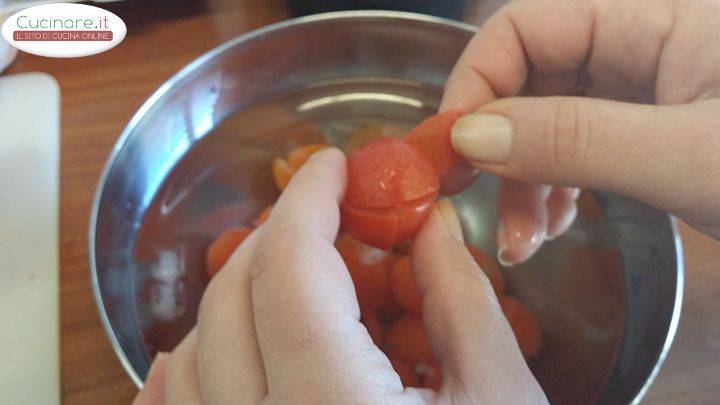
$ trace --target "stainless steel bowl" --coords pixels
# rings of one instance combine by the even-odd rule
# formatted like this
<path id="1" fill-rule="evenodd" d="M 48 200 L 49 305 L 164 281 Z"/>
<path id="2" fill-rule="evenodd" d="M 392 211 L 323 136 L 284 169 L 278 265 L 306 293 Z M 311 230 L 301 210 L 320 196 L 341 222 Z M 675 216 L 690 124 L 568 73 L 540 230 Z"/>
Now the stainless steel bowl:
<path id="1" fill-rule="evenodd" d="M 98 187 L 90 225 L 90 261 L 97 304 L 114 349 L 133 381 L 140 387 L 156 350 L 169 350 L 194 324 L 198 301 L 207 282 L 202 263 L 203 253 L 210 240 L 225 228 L 246 221 L 277 195 L 270 176 L 270 160 L 293 146 L 318 139 L 343 146 L 350 134 L 368 125 L 380 123 L 399 132 L 436 111 L 444 81 L 475 27 L 434 17 L 394 12 L 343 12 L 308 17 L 275 24 L 229 41 L 193 62 L 159 88 L 132 118 L 109 158 Z M 565 236 L 547 245 L 527 264 L 506 271 L 511 291 L 529 304 L 539 315 L 545 341 L 541 355 L 529 364 L 552 400 L 558 403 L 626 403 L 639 399 L 654 377 L 672 341 L 680 311 L 683 278 L 681 246 L 671 217 L 646 205 L 612 194 L 596 192 L 586 198 L 580 219 Z M 485 174 L 466 191 L 455 197 L 469 240 L 494 251 L 496 178 Z"/>

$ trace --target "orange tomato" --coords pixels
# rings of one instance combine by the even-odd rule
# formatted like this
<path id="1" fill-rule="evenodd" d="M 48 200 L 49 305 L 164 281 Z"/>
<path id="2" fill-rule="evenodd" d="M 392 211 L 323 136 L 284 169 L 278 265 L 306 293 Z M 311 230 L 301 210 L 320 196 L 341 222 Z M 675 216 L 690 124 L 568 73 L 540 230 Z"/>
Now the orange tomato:
<path id="1" fill-rule="evenodd" d="M 412 367 L 420 363 L 431 364 L 435 363 L 435 357 L 426 331 L 419 316 L 414 314 L 406 314 L 394 322 L 389 328 L 386 333 L 384 343 L 385 351 L 389 357 L 393 357 L 405 362 Z"/>
<path id="2" fill-rule="evenodd" d="M 327 145 L 318 143 L 303 145 L 295 149 L 288 154 L 287 159 L 279 158 L 275 158 L 273 162 L 273 175 L 276 184 L 281 191 L 288 185 L 292 177 L 312 155 L 318 151 L 327 147 Z"/>
<path id="3" fill-rule="evenodd" d="M 467 244 L 467 248 L 479 266 L 488 278 L 496 294 L 499 295 L 504 292 L 504 278 L 500 267 L 494 258 L 487 254 L 483 251 L 473 245 Z"/>
<path id="4" fill-rule="evenodd" d="M 525 358 L 530 358 L 534 357 L 539 353 L 542 343 L 542 332 L 539 323 L 531 310 L 516 298 L 506 295 L 502 295 L 498 297 L 500 305 L 514 333 L 519 346 L 522 353 Z"/>
<path id="5" fill-rule="evenodd" d="M 309 144 L 303 145 L 295 149 L 288 155 L 287 160 L 288 164 L 296 171 L 315 153 L 327 147 L 327 145 L 319 143 Z"/>
<path id="6" fill-rule="evenodd" d="M 384 261 L 386 253 L 364 245 L 351 236 L 346 234 L 336 242 L 336 248 L 344 260 L 354 284 L 357 298 L 361 311 L 374 313 L 385 304 L 389 291 L 389 279 Z"/>
<path id="7" fill-rule="evenodd" d="M 412 270 L 412 264 L 409 256 L 402 256 L 395 264 L 390 274 L 390 279 L 391 289 L 394 299 L 404 308 L 418 314 L 422 313 L 422 300 L 416 286 Z"/>
<path id="8" fill-rule="evenodd" d="M 252 231 L 250 227 L 243 227 L 239 228 L 233 228 L 223 233 L 214 241 L 209 246 L 206 253 L 206 271 L 210 277 L 214 276 L 224 265 L 240 244 L 249 236 Z"/>

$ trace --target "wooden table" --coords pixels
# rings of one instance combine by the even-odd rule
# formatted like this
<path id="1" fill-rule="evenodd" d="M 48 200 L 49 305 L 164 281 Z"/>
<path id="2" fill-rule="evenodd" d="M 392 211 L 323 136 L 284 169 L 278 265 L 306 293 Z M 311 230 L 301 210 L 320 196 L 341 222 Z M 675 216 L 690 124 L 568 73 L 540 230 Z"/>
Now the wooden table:
<path id="1" fill-rule="evenodd" d="M 137 391 L 117 361 L 100 322 L 92 294 L 87 252 L 87 227 L 93 193 L 104 163 L 118 136 L 136 109 L 160 84 L 187 63 L 219 44 L 242 33 L 290 17 L 288 8 L 282 0 L 155 1 L 115 3 L 107 6 L 128 23 L 128 34 L 123 43 L 111 51 L 90 57 L 70 59 L 52 59 L 21 54 L 8 73 L 43 71 L 54 76 L 60 84 L 62 95 L 61 184 L 61 317 L 62 397 L 66 404 L 128 404 Z M 684 404 L 717 402 L 720 396 L 720 244 L 684 226 L 682 230 L 686 254 L 686 281 L 684 310 L 675 344 L 660 375 L 648 394 L 646 403 L 673 403 Z M 476 23 L 499 4 L 499 0 L 473 2 L 468 19 Z"/>

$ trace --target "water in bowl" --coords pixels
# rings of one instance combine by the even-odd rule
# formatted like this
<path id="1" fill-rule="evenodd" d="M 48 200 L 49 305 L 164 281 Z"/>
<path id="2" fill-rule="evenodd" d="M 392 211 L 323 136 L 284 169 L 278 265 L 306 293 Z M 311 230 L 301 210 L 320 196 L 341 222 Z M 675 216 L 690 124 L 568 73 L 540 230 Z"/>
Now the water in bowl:
<path id="1" fill-rule="evenodd" d="M 323 142 L 352 149 L 368 134 L 401 135 L 422 119 L 436 111 L 441 90 L 414 82 L 380 78 L 327 81 L 277 94 L 228 116 L 194 145 L 173 169 L 154 198 L 143 219 L 135 244 L 136 313 L 148 356 L 172 349 L 194 325 L 201 295 L 209 280 L 205 270 L 204 259 L 207 246 L 219 234 L 231 227 L 245 225 L 279 196 L 271 175 L 271 160 L 305 143 Z M 582 193 L 579 218 L 567 234 L 547 244 L 528 263 L 505 270 L 510 292 L 529 305 L 538 315 L 544 334 L 543 348 L 539 356 L 529 363 L 553 403 L 587 403 L 598 399 L 613 366 L 622 332 L 623 314 L 623 285 L 619 256 L 607 223 L 591 194 Z M 482 174 L 471 187 L 453 197 L 462 220 L 467 240 L 488 251 L 495 252 L 497 178 Z"/>

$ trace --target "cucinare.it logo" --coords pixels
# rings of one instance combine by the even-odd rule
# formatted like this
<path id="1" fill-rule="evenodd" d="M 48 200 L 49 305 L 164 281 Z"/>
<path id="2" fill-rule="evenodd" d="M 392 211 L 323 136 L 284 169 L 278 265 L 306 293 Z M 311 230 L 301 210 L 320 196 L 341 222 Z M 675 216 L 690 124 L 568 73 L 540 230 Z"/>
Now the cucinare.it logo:
<path id="1" fill-rule="evenodd" d="M 52 57 L 76 57 L 92 55 L 111 49 L 124 39 L 126 32 L 126 27 L 123 21 L 116 15 L 100 8 L 81 4 L 57 3 L 30 7 L 14 14 L 7 18 L 2 27 L 2 34 L 5 40 L 15 47 L 23 51 L 37 55 Z"/>

